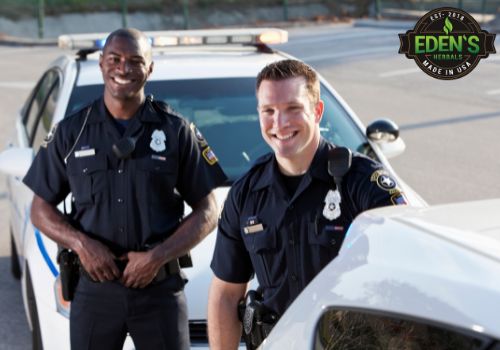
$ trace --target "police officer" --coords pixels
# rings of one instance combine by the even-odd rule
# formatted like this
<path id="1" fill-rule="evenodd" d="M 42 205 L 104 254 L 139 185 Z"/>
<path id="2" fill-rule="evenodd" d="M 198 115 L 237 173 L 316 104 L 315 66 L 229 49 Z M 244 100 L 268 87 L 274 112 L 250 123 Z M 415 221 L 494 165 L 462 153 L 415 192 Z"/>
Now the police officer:
<path id="1" fill-rule="evenodd" d="M 144 34 L 134 29 L 121 29 L 109 34 L 99 62 L 104 82 L 104 95 L 74 115 L 63 120 L 48 135 L 24 181 L 35 193 L 31 211 L 32 223 L 54 241 L 78 254 L 82 272 L 71 306 L 70 329 L 72 349 L 121 349 L 127 333 L 131 335 L 137 349 L 189 349 L 189 336 L 186 303 L 183 291 L 185 280 L 180 272 L 177 258 L 185 254 L 216 226 L 217 206 L 212 190 L 226 180 L 213 152 L 196 129 L 166 105 L 144 95 L 144 86 L 153 69 L 150 44 Z M 73 198 L 71 214 L 64 216 L 55 208 L 71 191 Z M 183 219 L 185 200 L 193 209 L 192 213 Z"/>
<path id="2" fill-rule="evenodd" d="M 359 154 L 353 154 L 351 165 L 338 158 L 350 170 L 343 176 L 341 184 L 336 184 L 328 170 L 330 157 L 335 146 L 321 138 L 319 126 L 325 106 L 320 98 L 320 87 L 317 75 L 308 65 L 295 60 L 285 60 L 268 65 L 257 76 L 257 93 L 259 117 L 262 136 L 274 152 L 259 158 L 248 173 L 235 182 L 228 195 L 219 223 L 216 245 L 211 266 L 215 275 L 210 288 L 208 322 L 211 349 L 236 349 L 241 335 L 241 325 L 238 321 L 236 309 L 246 290 L 248 282 L 255 272 L 262 294 L 262 303 L 268 311 L 279 317 L 317 273 L 337 255 L 347 230 L 354 217 L 363 211 L 371 208 L 405 202 L 404 194 L 400 191 L 394 179 L 376 162 Z"/>

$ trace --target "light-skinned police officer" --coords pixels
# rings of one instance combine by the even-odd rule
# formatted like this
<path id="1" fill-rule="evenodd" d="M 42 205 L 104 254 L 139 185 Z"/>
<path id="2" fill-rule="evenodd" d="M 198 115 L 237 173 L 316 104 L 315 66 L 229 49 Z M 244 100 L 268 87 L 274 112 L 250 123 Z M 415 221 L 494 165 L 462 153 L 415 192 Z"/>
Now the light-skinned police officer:
<path id="1" fill-rule="evenodd" d="M 273 324 L 317 273 L 337 255 L 348 227 L 356 215 L 369 208 L 404 203 L 405 199 L 391 175 L 373 160 L 358 154 L 351 155 L 349 151 L 326 142 L 320 135 L 320 123 L 324 110 L 318 77 L 312 68 L 297 60 L 285 60 L 268 65 L 257 76 L 258 111 L 262 136 L 274 152 L 260 158 L 246 174 L 234 184 L 225 203 L 219 223 L 216 247 L 211 266 L 215 275 L 210 288 L 208 323 L 211 349 L 218 350 L 236 349 L 241 338 L 241 324 L 238 319 L 237 307 L 247 288 L 247 284 L 255 272 L 260 287 L 256 302 L 250 306 L 257 308 L 251 317 L 264 317 L 268 327 L 260 330 L 264 336 L 269 332 Z"/>

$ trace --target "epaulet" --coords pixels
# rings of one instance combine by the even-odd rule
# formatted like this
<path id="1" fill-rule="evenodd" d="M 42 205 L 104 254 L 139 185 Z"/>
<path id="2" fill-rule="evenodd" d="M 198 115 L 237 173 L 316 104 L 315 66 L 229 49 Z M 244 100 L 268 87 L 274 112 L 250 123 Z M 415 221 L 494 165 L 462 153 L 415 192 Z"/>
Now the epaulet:
<path id="1" fill-rule="evenodd" d="M 366 155 L 356 152 L 353 152 L 353 158 L 352 167 L 353 171 L 360 171 L 362 172 L 381 168 L 383 165 L 379 162 L 371 158 Z"/>
<path id="2" fill-rule="evenodd" d="M 180 113 L 175 110 L 167 103 L 163 101 L 154 100 L 152 96 L 148 96 L 147 99 L 151 104 L 156 111 L 161 114 L 166 114 L 184 119 L 184 118 Z"/>

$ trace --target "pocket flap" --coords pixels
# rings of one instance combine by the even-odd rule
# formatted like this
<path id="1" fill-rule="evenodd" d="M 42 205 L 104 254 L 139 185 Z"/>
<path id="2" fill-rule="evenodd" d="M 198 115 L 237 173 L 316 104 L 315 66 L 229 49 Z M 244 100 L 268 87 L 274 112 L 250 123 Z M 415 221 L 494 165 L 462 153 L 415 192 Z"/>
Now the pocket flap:
<path id="1" fill-rule="evenodd" d="M 99 154 L 94 156 L 81 158 L 70 158 L 67 167 L 69 174 L 74 175 L 88 175 L 96 172 L 105 170 L 108 168 L 107 164 L 107 160 L 104 154 Z"/>
<path id="2" fill-rule="evenodd" d="M 259 232 L 253 233 L 243 233 L 246 246 L 249 251 L 253 253 L 259 253 L 265 251 L 271 250 L 275 250 L 277 246 L 277 231 L 271 228 L 267 228 Z"/>

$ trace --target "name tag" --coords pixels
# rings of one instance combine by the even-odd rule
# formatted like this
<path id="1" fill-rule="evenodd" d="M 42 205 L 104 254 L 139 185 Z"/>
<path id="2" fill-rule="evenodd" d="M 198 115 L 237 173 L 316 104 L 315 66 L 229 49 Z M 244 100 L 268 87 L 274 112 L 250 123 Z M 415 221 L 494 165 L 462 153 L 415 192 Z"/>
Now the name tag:
<path id="1" fill-rule="evenodd" d="M 95 149 L 91 148 L 93 149 L 88 149 L 76 151 L 74 152 L 75 158 L 77 158 L 93 156 L 95 155 Z"/>
<path id="2" fill-rule="evenodd" d="M 166 157 L 153 154 L 152 156 L 151 154 L 151 158 L 155 160 L 164 161 L 166 161 Z"/>
<path id="3" fill-rule="evenodd" d="M 243 229 L 245 234 L 252 234 L 254 233 L 263 231 L 263 226 L 261 223 L 253 225 L 244 227 L 244 229 Z"/>

